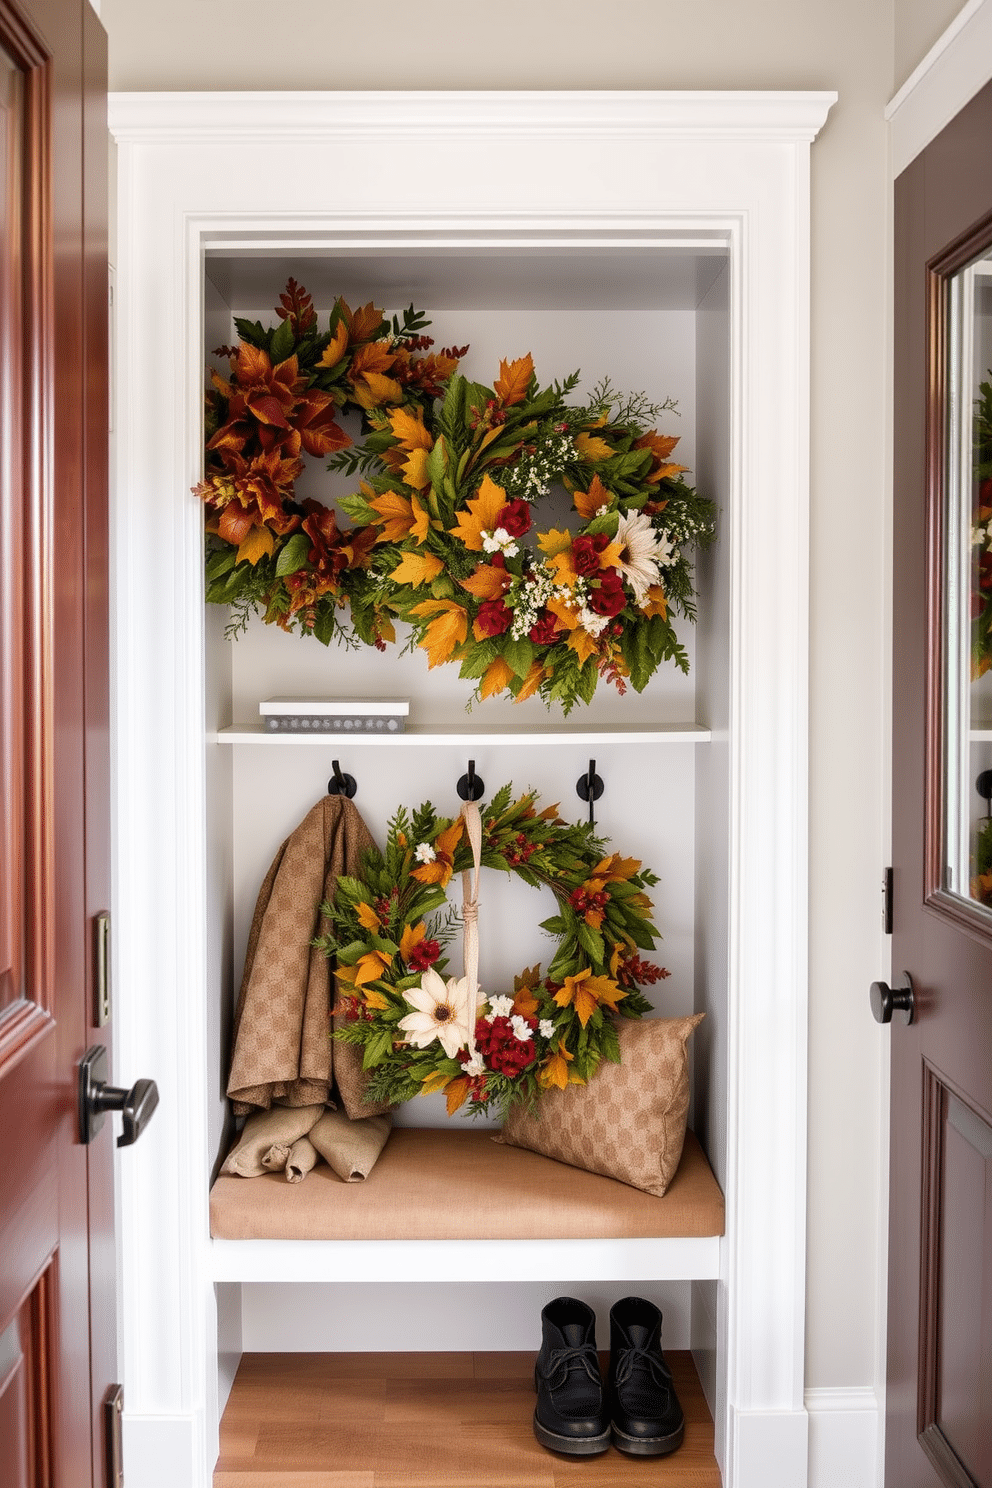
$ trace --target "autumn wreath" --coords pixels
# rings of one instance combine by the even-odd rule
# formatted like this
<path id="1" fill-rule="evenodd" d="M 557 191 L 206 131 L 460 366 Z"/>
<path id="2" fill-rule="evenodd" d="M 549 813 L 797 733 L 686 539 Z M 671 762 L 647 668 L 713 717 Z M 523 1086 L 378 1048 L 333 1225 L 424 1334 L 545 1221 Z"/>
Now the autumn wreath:
<path id="1" fill-rule="evenodd" d="M 683 481 L 684 467 L 670 460 L 678 436 L 658 434 L 653 423 L 674 404 L 655 405 L 642 395 L 622 396 L 604 379 L 585 404 L 572 401 L 579 374 L 542 389 L 530 355 L 502 364 L 492 387 L 470 381 L 457 370 L 465 346 L 426 356 L 425 317 L 413 308 L 389 322 L 371 304 L 354 313 L 340 298 L 322 332 L 308 294 L 291 279 L 278 309 L 279 327 L 237 320 L 241 346 L 229 349 L 231 376 L 214 371 L 208 402 L 205 480 L 196 488 L 207 506 L 207 600 L 234 605 L 236 631 L 257 608 L 267 620 L 330 640 L 333 635 L 382 647 L 395 638 L 394 618 L 406 621 L 431 666 L 454 661 L 482 698 L 506 692 L 519 701 L 535 693 L 565 710 L 591 699 L 600 680 L 640 691 L 666 660 L 688 671 L 688 658 L 673 626 L 673 615 L 696 618 L 691 552 L 714 537 L 714 506 Z M 337 502 L 354 525 L 342 532 L 333 509 L 295 496 L 303 453 L 329 457 L 329 468 L 360 480 L 360 491 Z M 538 531 L 536 504 L 563 491 L 569 506 L 547 530 Z M 362 411 L 364 437 L 354 445 L 334 415 L 349 408 Z"/>
<path id="2" fill-rule="evenodd" d="M 327 930 L 317 944 L 336 961 L 336 1038 L 362 1046 L 370 1100 L 397 1102 L 443 1089 L 450 1115 L 464 1105 L 471 1114 L 533 1101 L 545 1088 L 587 1083 L 603 1059 L 620 1062 L 614 1016 L 640 1018 L 651 1007 L 638 989 L 670 975 L 665 969 L 642 959 L 639 952 L 653 949 L 657 935 L 649 917 L 652 906 L 644 891 L 658 880 L 635 859 L 607 853 L 591 826 L 565 823 L 554 805 L 539 811 L 534 791 L 515 797 L 506 784 L 483 810 L 468 802 L 455 820 L 440 817 L 428 801 L 411 813 L 402 807 L 390 823 L 385 851 L 367 854 L 360 877 L 340 877 L 332 903 L 322 906 Z M 550 886 L 557 899 L 557 913 L 540 925 L 558 943 L 544 977 L 537 965 L 515 976 L 513 991 L 479 992 L 470 940 L 479 864 L 514 874 L 529 884 Z M 465 976 L 445 978 L 445 947 L 461 924 L 466 935 Z M 447 906 L 447 886 L 458 871 L 465 873 L 465 905 L 460 915 Z"/>

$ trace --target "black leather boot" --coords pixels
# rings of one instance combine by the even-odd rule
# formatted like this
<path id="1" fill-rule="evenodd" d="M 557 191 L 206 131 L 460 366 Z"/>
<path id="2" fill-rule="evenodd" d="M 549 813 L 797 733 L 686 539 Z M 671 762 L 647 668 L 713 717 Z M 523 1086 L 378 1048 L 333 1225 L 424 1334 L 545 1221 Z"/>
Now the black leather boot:
<path id="1" fill-rule="evenodd" d="M 550 1450 L 570 1455 L 593 1455 L 606 1451 L 610 1442 L 610 1427 L 595 1342 L 595 1315 L 587 1305 L 573 1298 L 561 1296 L 542 1309 L 542 1344 L 535 1366 L 536 1409 L 534 1415 L 534 1432 L 539 1442 Z"/>
<path id="2" fill-rule="evenodd" d="M 662 1314 L 655 1305 L 641 1298 L 629 1297 L 616 1303 L 610 1313 L 611 1352 L 608 1378 L 614 1445 L 627 1454 L 651 1456 L 669 1454 L 681 1445 L 684 1435 L 684 1416 L 661 1345 Z"/>

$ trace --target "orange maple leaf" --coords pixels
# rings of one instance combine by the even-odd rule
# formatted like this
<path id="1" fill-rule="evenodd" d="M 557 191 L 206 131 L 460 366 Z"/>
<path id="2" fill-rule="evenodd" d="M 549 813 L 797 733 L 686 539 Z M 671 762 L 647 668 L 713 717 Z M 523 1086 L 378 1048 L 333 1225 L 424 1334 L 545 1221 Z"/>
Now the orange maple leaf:
<path id="1" fill-rule="evenodd" d="M 431 483 L 427 465 L 429 451 L 424 449 L 416 449 L 410 453 L 409 457 L 400 467 L 404 482 L 415 490 L 423 490 Z"/>
<path id="2" fill-rule="evenodd" d="M 563 1041 L 559 1040 L 556 1052 L 549 1054 L 538 1071 L 538 1083 L 545 1089 L 554 1087 L 564 1090 L 568 1084 L 585 1084 L 583 1079 L 569 1070 L 568 1066 L 575 1058 L 566 1048 Z"/>
<path id="3" fill-rule="evenodd" d="M 593 975 L 590 967 L 573 976 L 567 976 L 560 991 L 555 994 L 554 1000 L 560 1007 L 573 1006 L 581 1025 L 585 1027 L 599 1005 L 606 1005 L 615 1011 L 617 1002 L 625 997 L 626 993 L 610 978 Z"/>
<path id="4" fill-rule="evenodd" d="M 378 980 L 391 964 L 392 958 L 389 954 L 376 950 L 370 950 L 357 960 L 354 981 L 356 986 L 363 987 L 366 983 Z"/>
<path id="5" fill-rule="evenodd" d="M 337 365 L 344 355 L 348 346 L 348 328 L 344 321 L 340 321 L 317 366 L 322 369 L 330 369 Z"/>
<path id="6" fill-rule="evenodd" d="M 348 328 L 350 344 L 355 344 L 368 340 L 377 333 L 382 323 L 382 312 L 376 308 L 372 302 L 352 312 L 346 301 L 339 297 L 337 304 L 341 311 L 344 321 Z"/>
<path id="7" fill-rule="evenodd" d="M 468 612 L 455 600 L 430 600 L 413 607 L 410 614 L 428 617 L 433 616 L 417 644 L 427 651 L 429 669 L 446 662 L 451 656 L 456 647 L 465 641 L 468 628 Z"/>
<path id="8" fill-rule="evenodd" d="M 383 994 L 373 987 L 368 986 L 363 988 L 362 994 L 365 1005 L 376 1010 L 383 1010 L 389 1007 L 387 998 Z"/>
<path id="9" fill-rule="evenodd" d="M 389 576 L 394 583 L 407 584 L 416 587 L 429 583 L 443 571 L 444 567 L 442 560 L 430 554 L 405 552 L 398 565 Z"/>
<path id="10" fill-rule="evenodd" d="M 594 475 L 587 492 L 573 492 L 573 504 L 576 510 L 586 521 L 590 521 L 604 505 L 608 508 L 615 504 L 616 498 L 602 483 L 597 473 Z"/>
<path id="11" fill-rule="evenodd" d="M 668 607 L 664 589 L 659 585 L 652 585 L 647 589 L 646 602 L 641 608 L 643 613 L 649 617 L 656 615 L 667 618 Z"/>
<path id="12" fill-rule="evenodd" d="M 496 695 L 507 687 L 515 675 L 510 667 L 502 657 L 497 656 L 488 666 L 479 684 L 480 698 L 485 698 Z"/>
<path id="13" fill-rule="evenodd" d="M 406 408 L 391 410 L 387 416 L 394 436 L 403 450 L 410 452 L 419 449 L 430 451 L 433 447 L 433 438 L 424 425 L 422 412 L 419 408 L 415 412 Z"/>
<path id="14" fill-rule="evenodd" d="M 377 515 L 376 525 L 383 528 L 375 542 L 399 541 L 414 528 L 416 520 L 411 500 L 394 491 L 387 491 L 378 496 L 367 498 L 368 504 Z"/>
<path id="15" fill-rule="evenodd" d="M 529 354 L 510 363 L 500 360 L 500 375 L 493 384 L 501 406 L 508 407 L 524 401 L 529 383 L 534 371 L 533 357 Z"/>
<path id="16" fill-rule="evenodd" d="M 353 386 L 353 395 L 356 402 L 365 409 L 371 409 L 385 405 L 396 404 L 402 401 L 403 389 L 399 382 L 381 373 L 372 372 L 357 380 Z"/>
<path id="17" fill-rule="evenodd" d="M 597 641 L 584 628 L 575 628 L 569 633 L 566 644 L 577 654 L 581 665 L 585 663 L 589 658 L 597 654 Z"/>
<path id="18" fill-rule="evenodd" d="M 434 843 L 435 857 L 433 861 L 422 864 L 412 871 L 412 876 L 422 883 L 429 884 L 438 884 L 445 888 L 453 875 L 453 857 L 455 849 L 464 829 L 464 822 L 459 818 L 438 835 Z"/>
<path id="19" fill-rule="evenodd" d="M 469 1079 L 463 1075 L 450 1081 L 446 1088 L 446 1109 L 449 1116 L 453 1115 L 465 1101 L 468 1095 Z"/>
<path id="20" fill-rule="evenodd" d="M 511 574 L 505 569 L 500 569 L 488 564 L 480 564 L 468 578 L 460 581 L 463 588 L 478 599 L 491 601 L 501 598 L 511 584 Z"/>
<path id="21" fill-rule="evenodd" d="M 538 1003 L 533 990 L 540 985 L 540 964 L 526 969 L 514 978 L 514 990 L 513 1013 L 529 1018 L 538 1011 Z"/>
<path id="22" fill-rule="evenodd" d="M 549 669 L 544 668 L 539 661 L 534 660 L 515 697 L 515 702 L 523 702 L 537 691 L 541 683 L 549 673 Z"/>
<path id="23" fill-rule="evenodd" d="M 442 1071 L 433 1070 L 424 1076 L 421 1082 L 422 1088 L 420 1093 L 424 1095 L 432 1094 L 444 1089 L 448 1084 L 451 1077 Z"/>
<path id="24" fill-rule="evenodd" d="M 610 882 L 626 882 L 638 872 L 642 865 L 641 861 L 633 858 L 622 858 L 620 854 L 614 853 L 597 864 L 592 870 L 590 879 L 597 879 L 602 881 L 601 885 Z"/>
<path id="25" fill-rule="evenodd" d="M 505 492 L 486 475 L 483 480 L 476 495 L 466 503 L 466 509 L 458 512 L 453 532 L 470 551 L 483 551 L 483 533 L 495 530 L 499 511 L 507 504 Z"/>
<path id="26" fill-rule="evenodd" d="M 253 526 L 238 546 L 236 562 L 248 561 L 254 566 L 259 562 L 261 558 L 270 555 L 274 550 L 274 538 L 272 532 L 265 526 Z"/>

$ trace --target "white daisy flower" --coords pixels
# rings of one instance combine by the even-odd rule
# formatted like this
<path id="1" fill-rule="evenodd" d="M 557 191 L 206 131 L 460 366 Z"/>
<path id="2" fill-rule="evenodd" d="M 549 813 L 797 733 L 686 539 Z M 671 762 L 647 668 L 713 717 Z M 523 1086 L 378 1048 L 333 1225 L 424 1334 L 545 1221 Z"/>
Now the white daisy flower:
<path id="1" fill-rule="evenodd" d="M 491 1023 L 496 1017 L 508 1017 L 512 1014 L 513 999 L 505 994 L 489 999 L 489 1011 L 486 1016 L 487 1020 Z"/>
<path id="2" fill-rule="evenodd" d="M 428 843 L 422 843 L 417 846 L 414 855 L 417 861 L 423 864 L 432 863 L 436 858 L 436 852 L 432 845 Z"/>
<path id="3" fill-rule="evenodd" d="M 543 1038 L 550 1040 L 555 1035 L 555 1026 L 552 1020 L 547 1018 L 539 1020 L 538 1031 Z"/>
<path id="4" fill-rule="evenodd" d="M 667 537 L 659 538 L 648 515 L 638 511 L 630 514 L 622 514 L 619 519 L 616 540 L 620 545 L 620 558 L 617 566 L 634 593 L 636 603 L 643 608 L 649 587 L 660 581 L 660 566 L 671 561 L 672 547 Z"/>
<path id="5" fill-rule="evenodd" d="M 449 1058 L 454 1058 L 458 1051 L 467 1045 L 469 1037 L 469 1005 L 470 991 L 468 978 L 450 978 L 446 983 L 432 967 L 423 974 L 420 986 L 406 990 L 403 995 L 414 1011 L 400 1020 L 397 1025 L 405 1034 L 409 1043 L 418 1048 L 427 1048 L 436 1038 Z"/>

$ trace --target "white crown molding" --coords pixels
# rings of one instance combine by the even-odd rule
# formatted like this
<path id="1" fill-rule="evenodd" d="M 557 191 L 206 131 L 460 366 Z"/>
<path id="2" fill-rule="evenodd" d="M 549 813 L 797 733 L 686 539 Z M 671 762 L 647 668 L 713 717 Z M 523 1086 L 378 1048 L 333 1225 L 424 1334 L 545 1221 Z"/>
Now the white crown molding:
<path id="1" fill-rule="evenodd" d="M 885 115 L 890 125 L 890 174 L 894 180 L 982 87 L 992 79 L 992 0 L 969 0 L 886 108 Z"/>
<path id="2" fill-rule="evenodd" d="M 455 128 L 479 136 L 502 134 L 526 138 L 547 137 L 570 139 L 594 136 L 716 138 L 731 134 L 747 140 L 813 140 L 824 122 L 837 93 L 727 92 L 407 92 L 303 92 L 184 92 L 111 93 L 109 102 L 111 130 L 119 142 L 143 139 L 294 138 L 346 137 L 358 133 L 371 139 L 429 136 Z"/>
<path id="3" fill-rule="evenodd" d="M 202 511 L 188 492 L 200 474 L 202 405 L 203 254 L 213 244 L 437 245 L 486 246 L 539 239 L 566 253 L 571 245 L 669 243 L 680 235 L 704 234 L 729 246 L 731 265 L 731 474 L 724 533 L 729 546 L 732 680 L 726 748 L 730 785 L 727 1234 L 720 1247 L 718 1449 L 728 1488 L 803 1488 L 805 1477 L 804 1353 L 806 1209 L 809 355 L 809 145 L 835 94 L 541 94 L 114 95 L 110 115 L 119 153 L 115 566 L 118 987 L 123 989 L 117 1029 L 119 1065 L 153 1070 L 164 1096 L 143 1163 L 122 1165 L 123 1378 L 137 1441 L 155 1442 L 154 1422 L 192 1416 L 191 1464 L 173 1481 L 208 1488 L 217 1438 L 216 1334 L 208 1225 L 207 1081 L 218 1081 L 204 1012 L 218 996 L 207 974 Z M 431 192 L 402 167 L 411 135 L 432 136 Z M 540 140 L 579 138 L 582 150 L 562 150 L 552 173 L 530 169 Z M 158 1484 L 153 1450 L 142 1463 L 136 1446 L 127 1468 L 135 1488 Z M 363 145 L 399 170 L 362 170 Z M 327 142 L 345 136 L 357 142 L 346 159 Z M 627 169 L 616 171 L 619 139 Z"/>

